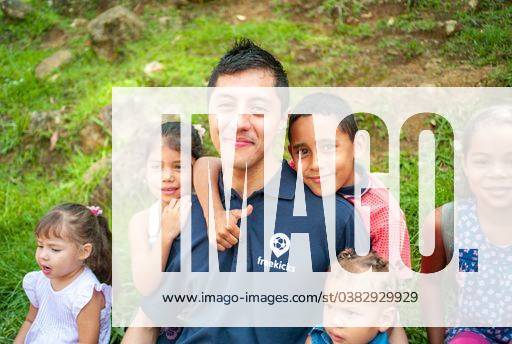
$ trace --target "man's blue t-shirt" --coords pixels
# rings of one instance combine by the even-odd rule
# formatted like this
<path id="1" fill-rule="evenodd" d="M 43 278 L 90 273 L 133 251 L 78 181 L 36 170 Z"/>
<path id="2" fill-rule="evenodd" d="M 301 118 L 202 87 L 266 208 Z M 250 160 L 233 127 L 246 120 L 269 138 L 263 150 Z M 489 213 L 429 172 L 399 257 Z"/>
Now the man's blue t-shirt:
<path id="1" fill-rule="evenodd" d="M 304 191 L 307 216 L 293 216 L 296 181 L 296 173 L 283 161 L 278 195 L 273 195 L 264 189 L 255 192 L 247 198 L 247 205 L 253 205 L 253 210 L 247 219 L 247 271 L 265 271 L 261 259 L 264 249 L 264 201 L 270 197 L 278 197 L 274 232 L 284 233 L 290 238 L 292 233 L 309 233 L 312 269 L 318 272 L 327 271 L 330 265 L 322 199 L 316 196 L 306 187 Z M 228 328 L 198 327 L 196 328 L 184 328 L 177 343 L 270 343 L 304 343 L 309 329 L 300 327 L 290 328 L 246 328 L 234 327 Z M 192 243 L 192 271 L 208 271 L 209 248 L 206 223 L 198 199 L 193 196 L 191 213 Z M 336 197 L 336 252 L 354 246 L 354 213 L 352 205 L 341 197 Z M 235 271 L 238 245 L 230 249 L 219 253 L 219 270 L 224 271 Z M 178 236 L 171 248 L 166 271 L 171 272 L 180 271 L 180 237 Z M 232 189 L 231 194 L 231 209 L 240 209 L 242 205 L 242 198 Z M 278 258 L 285 263 L 288 259 L 288 251 Z M 165 336 L 160 336 L 157 343 L 167 343 Z M 223 185 L 220 177 L 219 188 L 223 199 Z M 270 267 L 270 271 L 283 271 L 276 268 Z M 277 259 L 272 252 L 272 260 Z"/>

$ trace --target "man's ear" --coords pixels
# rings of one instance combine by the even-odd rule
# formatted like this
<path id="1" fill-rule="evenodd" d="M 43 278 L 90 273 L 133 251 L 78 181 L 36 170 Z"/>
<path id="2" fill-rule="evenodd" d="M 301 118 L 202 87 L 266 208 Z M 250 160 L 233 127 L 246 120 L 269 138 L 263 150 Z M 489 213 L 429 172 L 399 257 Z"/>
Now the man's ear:
<path id="1" fill-rule="evenodd" d="M 81 260 L 85 260 L 91 255 L 93 247 L 92 244 L 88 243 L 87 243 L 83 245 L 80 251 L 79 258 Z"/>

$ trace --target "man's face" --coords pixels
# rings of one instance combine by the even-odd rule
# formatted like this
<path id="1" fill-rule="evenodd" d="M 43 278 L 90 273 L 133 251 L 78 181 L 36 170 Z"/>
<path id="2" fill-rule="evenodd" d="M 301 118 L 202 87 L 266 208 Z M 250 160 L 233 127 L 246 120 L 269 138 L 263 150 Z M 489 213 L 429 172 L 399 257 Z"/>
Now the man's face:
<path id="1" fill-rule="evenodd" d="M 281 118 L 281 103 L 275 88 L 275 78 L 270 71 L 259 69 L 252 69 L 237 73 L 219 76 L 217 83 L 210 100 L 209 118 L 212 141 L 217 150 L 224 156 L 221 151 L 221 144 L 224 152 L 234 146 L 234 159 L 233 168 L 238 169 L 245 169 L 246 164 L 248 169 L 263 161 L 265 151 L 277 132 Z M 267 140 L 265 140 L 265 120 L 267 124 Z"/>

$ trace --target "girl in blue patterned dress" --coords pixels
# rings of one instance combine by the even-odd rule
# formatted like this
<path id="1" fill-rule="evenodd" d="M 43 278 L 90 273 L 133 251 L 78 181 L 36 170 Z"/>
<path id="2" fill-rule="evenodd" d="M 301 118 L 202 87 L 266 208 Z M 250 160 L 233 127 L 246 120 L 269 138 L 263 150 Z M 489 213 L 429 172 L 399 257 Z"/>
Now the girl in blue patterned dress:
<path id="1" fill-rule="evenodd" d="M 451 344 L 472 343 L 509 343 L 512 339 L 512 328 L 502 327 L 476 327 L 492 324 L 510 324 L 512 320 L 512 234 L 510 227 L 512 216 L 512 106 L 496 106 L 486 109 L 476 115 L 465 131 L 463 141 L 463 170 L 472 196 L 457 202 L 455 209 L 456 215 L 454 245 L 450 249 L 445 242 L 445 247 L 437 248 L 432 256 L 422 258 L 422 272 L 437 272 L 449 263 L 454 247 L 462 249 L 454 253 L 459 255 L 459 273 L 457 273 L 458 295 L 457 323 L 478 325 L 474 327 L 454 327 L 446 329 L 444 341 Z M 442 228 L 441 221 L 436 221 L 436 234 L 446 238 L 446 228 Z M 428 329 L 430 342 L 438 342 L 434 329 Z M 447 207 L 436 209 L 436 215 L 444 218 Z M 454 210 L 450 210 L 452 218 Z"/>

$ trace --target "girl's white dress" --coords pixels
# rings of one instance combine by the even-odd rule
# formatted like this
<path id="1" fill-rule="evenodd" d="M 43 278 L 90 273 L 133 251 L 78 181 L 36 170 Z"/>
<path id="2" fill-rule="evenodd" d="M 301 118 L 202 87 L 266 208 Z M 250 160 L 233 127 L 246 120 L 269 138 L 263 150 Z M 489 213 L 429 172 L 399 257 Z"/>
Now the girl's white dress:
<path id="1" fill-rule="evenodd" d="M 82 273 L 66 287 L 59 291 L 54 291 L 48 278 L 40 271 L 36 271 L 26 274 L 23 280 L 23 287 L 32 305 L 38 309 L 37 315 L 26 336 L 25 343 L 78 343 L 78 337 L 77 316 L 85 305 L 91 300 L 94 289 L 103 293 L 105 300 L 105 305 L 100 314 L 100 328 L 99 343 L 109 344 L 111 328 L 110 318 L 111 308 L 111 287 L 105 283 L 100 283 L 94 273 L 87 266 Z"/>

